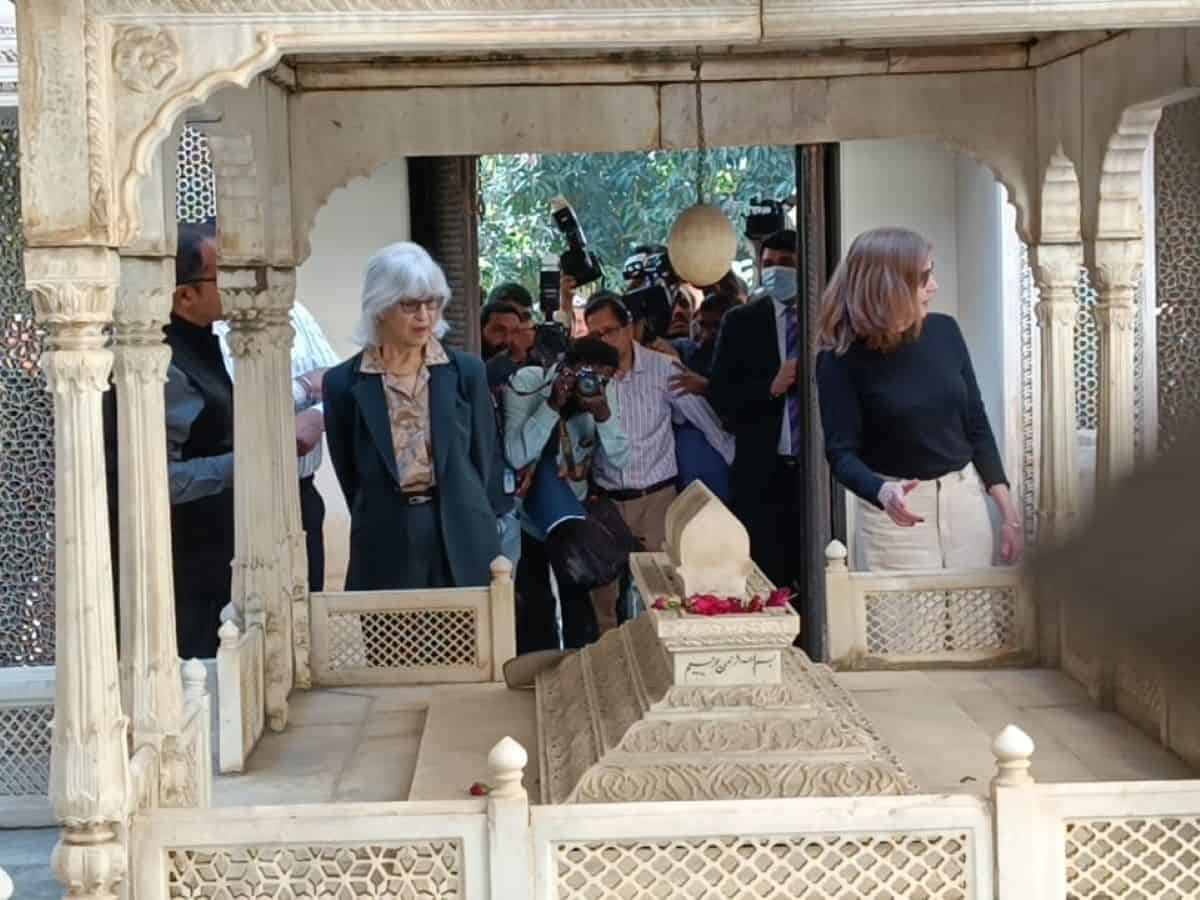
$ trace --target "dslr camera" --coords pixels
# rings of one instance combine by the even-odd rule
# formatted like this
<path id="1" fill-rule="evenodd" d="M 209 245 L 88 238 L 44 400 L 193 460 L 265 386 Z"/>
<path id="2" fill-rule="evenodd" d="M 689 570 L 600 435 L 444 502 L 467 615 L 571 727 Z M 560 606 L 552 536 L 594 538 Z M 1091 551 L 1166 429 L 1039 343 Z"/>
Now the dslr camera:
<path id="1" fill-rule="evenodd" d="M 580 397 L 587 398 L 596 397 L 603 393 L 606 383 L 606 379 L 598 373 L 590 366 L 583 366 L 575 370 L 575 391 Z"/>
<path id="2" fill-rule="evenodd" d="M 788 227 L 784 203 L 778 200 L 754 198 L 750 201 L 746 223 L 745 234 L 746 238 L 756 242 L 764 240 L 771 235 Z"/>
<path id="3" fill-rule="evenodd" d="M 560 270 L 574 279 L 578 287 L 601 279 L 603 275 L 600 258 L 595 252 L 588 249 L 587 242 L 581 226 L 572 208 L 563 197 L 556 197 L 552 202 L 553 218 L 557 227 L 567 240 L 568 248 L 559 258 Z"/>
<path id="4" fill-rule="evenodd" d="M 535 325 L 535 331 L 534 340 L 528 354 L 528 363 L 546 369 L 558 363 L 568 348 L 570 340 L 568 332 L 564 326 L 556 322 Z"/>

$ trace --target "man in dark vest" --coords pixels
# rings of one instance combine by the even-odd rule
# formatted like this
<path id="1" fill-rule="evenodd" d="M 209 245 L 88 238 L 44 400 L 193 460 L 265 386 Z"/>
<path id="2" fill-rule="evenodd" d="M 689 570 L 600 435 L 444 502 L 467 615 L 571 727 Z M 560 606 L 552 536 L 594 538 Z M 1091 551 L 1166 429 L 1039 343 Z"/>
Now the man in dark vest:
<path id="1" fill-rule="evenodd" d="M 176 285 L 169 324 L 165 327 L 165 338 L 172 351 L 165 393 L 169 488 L 171 504 L 175 602 L 179 655 L 184 658 L 213 658 L 216 654 L 221 611 L 231 596 L 231 565 L 234 555 L 234 528 L 233 389 L 212 324 L 223 316 L 217 284 L 216 245 L 209 234 L 181 226 L 176 259 Z"/>

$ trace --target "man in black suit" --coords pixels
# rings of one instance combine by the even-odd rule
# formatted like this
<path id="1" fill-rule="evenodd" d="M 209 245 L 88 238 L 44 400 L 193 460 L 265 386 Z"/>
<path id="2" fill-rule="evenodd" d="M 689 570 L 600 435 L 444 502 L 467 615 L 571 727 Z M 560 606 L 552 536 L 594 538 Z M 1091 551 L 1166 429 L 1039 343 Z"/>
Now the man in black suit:
<path id="1" fill-rule="evenodd" d="M 802 525 L 796 454 L 799 450 L 800 400 L 795 388 L 799 353 L 797 342 L 797 232 L 788 230 L 768 236 L 761 249 L 762 285 L 748 304 L 730 310 L 723 320 L 713 360 L 709 391 L 711 402 L 736 437 L 736 453 L 732 469 L 734 511 L 750 533 L 752 557 L 772 582 L 781 587 L 794 585 L 801 548 L 798 543 Z"/>

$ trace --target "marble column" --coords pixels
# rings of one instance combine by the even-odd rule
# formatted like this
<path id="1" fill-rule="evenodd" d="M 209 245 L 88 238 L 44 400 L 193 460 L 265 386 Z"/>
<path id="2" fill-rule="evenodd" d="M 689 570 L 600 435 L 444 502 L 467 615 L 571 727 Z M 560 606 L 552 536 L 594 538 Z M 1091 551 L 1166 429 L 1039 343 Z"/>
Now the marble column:
<path id="1" fill-rule="evenodd" d="M 1082 246 L 1078 244 L 1051 244 L 1032 248 L 1031 262 L 1040 297 L 1035 310 L 1041 331 L 1041 386 L 1039 497 L 1038 502 L 1039 542 L 1051 547 L 1070 534 L 1077 518 L 1079 501 L 1078 444 L 1074 364 L 1074 338 L 1079 307 L 1076 291 L 1083 259 Z"/>
<path id="2" fill-rule="evenodd" d="M 293 402 L 291 358 L 295 332 L 290 323 L 290 310 L 294 303 L 296 284 L 295 270 L 291 268 L 271 268 L 268 274 L 268 283 L 272 298 L 272 308 L 277 311 L 276 337 L 272 344 L 278 388 L 271 396 L 279 406 L 271 413 L 280 430 L 278 440 L 279 462 L 274 471 L 282 506 L 280 511 L 284 528 L 284 553 L 291 563 L 289 590 L 293 601 L 304 600 L 308 595 L 307 549 L 302 525 L 298 484 L 299 459 L 296 453 L 295 407 Z"/>
<path id="3" fill-rule="evenodd" d="M 262 267 L 221 269 L 219 286 L 226 318 L 230 324 L 229 343 L 234 359 L 235 560 L 233 566 L 233 595 L 246 627 L 262 626 L 265 640 L 265 704 L 268 723 L 273 730 L 282 731 L 287 725 L 287 702 L 293 681 L 291 615 L 293 569 L 290 532 L 284 515 L 287 502 L 280 490 L 285 477 L 277 469 L 291 472 L 290 492 L 297 492 L 294 429 L 290 388 L 284 381 L 280 360 L 290 346 L 289 308 L 280 302 L 281 291 L 271 289 L 268 270 Z M 285 415 L 292 435 L 285 453 L 281 447 Z"/>
<path id="4" fill-rule="evenodd" d="M 52 854 L 51 867 L 72 898 L 111 900 L 118 894 L 126 872 L 126 853 L 117 831 L 127 815 L 130 793 L 126 718 L 121 709 L 112 585 L 101 404 L 113 362 L 104 331 L 112 319 L 119 268 L 117 254 L 106 247 L 27 249 L 26 279 L 39 323 L 47 330 L 46 349 L 42 363 L 54 401 L 55 426 L 56 692 L 51 754 L 50 795 L 56 818 L 63 823 L 62 835 Z"/>
<path id="5" fill-rule="evenodd" d="M 163 339 L 163 328 L 169 318 L 174 281 L 172 257 L 123 257 L 114 321 L 113 341 L 118 437 L 121 651 L 120 666 L 123 706 L 130 715 L 134 751 L 148 743 L 159 753 L 163 805 L 178 805 L 167 785 L 181 782 L 169 769 L 188 765 L 176 746 L 184 714 L 177 645 L 173 587 L 171 526 L 165 427 L 164 386 L 171 354 Z"/>
<path id="6" fill-rule="evenodd" d="M 1137 312 L 1135 297 L 1142 271 L 1143 249 L 1141 240 L 1096 241 L 1093 283 L 1098 295 L 1095 311 L 1099 335 L 1099 404 L 1096 476 L 1097 495 L 1101 494 L 1133 470 L 1135 463 L 1135 319 Z"/>

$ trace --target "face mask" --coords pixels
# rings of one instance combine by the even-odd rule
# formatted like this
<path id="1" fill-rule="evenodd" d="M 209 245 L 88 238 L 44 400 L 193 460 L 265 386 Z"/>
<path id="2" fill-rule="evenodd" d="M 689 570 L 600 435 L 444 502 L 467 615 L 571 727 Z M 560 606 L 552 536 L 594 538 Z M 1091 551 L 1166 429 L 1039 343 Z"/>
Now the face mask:
<path id="1" fill-rule="evenodd" d="M 762 269 L 761 282 L 761 288 L 771 295 L 776 300 L 782 302 L 790 301 L 796 297 L 798 292 L 796 269 L 785 266 L 774 266 Z"/>

